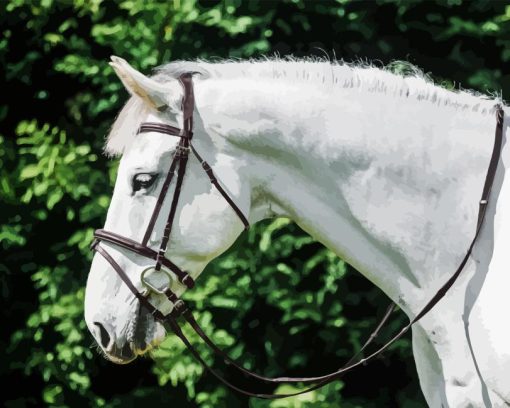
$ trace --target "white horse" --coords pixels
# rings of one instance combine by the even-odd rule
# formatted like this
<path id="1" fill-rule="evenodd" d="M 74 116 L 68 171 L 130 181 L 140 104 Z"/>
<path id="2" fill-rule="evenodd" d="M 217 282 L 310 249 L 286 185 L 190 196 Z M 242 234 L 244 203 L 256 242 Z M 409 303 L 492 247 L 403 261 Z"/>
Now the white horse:
<path id="1" fill-rule="evenodd" d="M 177 62 L 161 67 L 153 78 L 146 77 L 121 59 L 113 56 L 111 64 L 132 96 L 116 120 L 107 143 L 106 152 L 122 156 L 105 228 L 140 241 L 144 232 L 178 139 L 159 133 L 134 134 L 142 121 L 180 125 L 182 90 L 176 79 L 184 72 L 195 72 L 195 144 L 251 223 L 270 217 L 288 217 L 358 270 L 379 287 L 412 318 L 455 271 L 474 234 L 480 195 L 494 141 L 496 100 L 464 91 L 453 92 L 435 85 L 418 73 L 405 77 L 377 68 L 325 62 L 268 60 L 259 62 Z M 459 280 L 434 309 L 413 328 L 413 350 L 422 390 L 430 407 L 501 407 L 510 405 L 510 269 L 510 211 L 510 183 L 505 177 L 505 169 L 510 163 L 510 149 L 505 139 L 485 222 L 477 244 Z M 237 215 L 204 175 L 196 158 L 190 158 L 166 256 L 196 278 L 211 260 L 227 250 L 244 228 Z M 95 255 L 88 280 L 85 307 L 86 323 L 108 358 L 119 363 L 126 363 L 163 341 L 166 331 L 139 307 L 139 303 L 102 256 Z M 152 263 L 147 259 L 105 243 L 134 283 L 140 288 L 140 271 Z M 159 247 L 165 220 L 159 216 L 148 246 Z M 151 296 L 151 302 L 166 313 L 173 307 L 163 296 Z M 171 201 L 166 199 L 161 213 L 167 215 Z M 162 113 L 153 108 L 164 104 L 170 107 Z M 181 295 L 185 289 L 178 283 L 174 291 Z M 505 118 L 504 134 L 509 123 Z"/>

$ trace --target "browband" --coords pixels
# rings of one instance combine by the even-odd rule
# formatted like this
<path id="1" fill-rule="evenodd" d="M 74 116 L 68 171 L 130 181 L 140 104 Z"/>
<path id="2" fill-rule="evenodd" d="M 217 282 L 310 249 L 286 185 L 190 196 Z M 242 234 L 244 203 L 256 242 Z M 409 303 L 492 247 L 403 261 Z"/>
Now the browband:
<path id="1" fill-rule="evenodd" d="M 188 137 L 182 133 L 181 129 L 170 125 L 152 122 L 145 122 L 138 128 L 137 134 L 152 132 L 156 132 L 179 137 Z"/>

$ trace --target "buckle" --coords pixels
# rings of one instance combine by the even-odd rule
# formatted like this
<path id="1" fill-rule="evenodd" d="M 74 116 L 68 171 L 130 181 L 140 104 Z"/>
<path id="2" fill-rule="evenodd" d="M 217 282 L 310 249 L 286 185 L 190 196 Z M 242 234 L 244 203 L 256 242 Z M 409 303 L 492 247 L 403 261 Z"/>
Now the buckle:
<path id="1" fill-rule="evenodd" d="M 178 316 L 182 315 L 183 313 L 187 311 L 188 308 L 187 307 L 183 300 L 179 299 L 178 301 L 174 303 L 174 308 L 172 313 Z"/>
<path id="2" fill-rule="evenodd" d="M 171 287 L 172 280 L 172 276 L 169 271 L 164 269 L 156 270 L 154 266 L 152 266 L 147 268 L 142 271 L 140 279 L 143 285 L 150 291 L 154 292 L 158 294 L 164 295 L 166 290 Z M 152 271 L 156 272 L 158 276 L 161 276 L 160 271 L 166 276 L 168 280 L 168 284 L 163 287 L 161 290 L 148 280 L 147 281 L 146 275 L 149 271 L 152 272 Z"/>
<path id="3" fill-rule="evenodd" d="M 202 167 L 208 176 L 211 182 L 213 183 L 217 182 L 217 180 L 210 165 L 205 161 L 204 161 L 201 163 Z"/>
<path id="4" fill-rule="evenodd" d="M 177 145 L 175 153 L 176 158 L 177 157 L 185 157 L 189 155 L 190 149 L 189 147 L 181 146 L 182 145 Z"/>

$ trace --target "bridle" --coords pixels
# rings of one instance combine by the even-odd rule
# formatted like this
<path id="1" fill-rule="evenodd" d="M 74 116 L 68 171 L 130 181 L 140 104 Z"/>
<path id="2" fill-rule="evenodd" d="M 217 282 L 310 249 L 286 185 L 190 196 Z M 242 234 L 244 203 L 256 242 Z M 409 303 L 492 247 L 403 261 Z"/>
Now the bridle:
<path id="1" fill-rule="evenodd" d="M 375 338 L 395 307 L 392 303 L 381 321 L 361 348 L 349 361 L 340 368 L 328 374 L 312 377 L 283 377 L 271 378 L 262 376 L 244 368 L 234 361 L 207 336 L 195 319 L 186 304 L 170 288 L 173 278 L 171 272 L 177 277 L 178 281 L 189 289 L 194 288 L 194 280 L 188 273 L 165 257 L 190 152 L 197 158 L 210 181 L 232 208 L 246 228 L 250 226 L 247 218 L 218 181 L 211 167 L 199 154 L 192 143 L 194 100 L 192 75 L 188 73 L 180 76 L 179 81 L 184 91 L 181 109 L 183 113 L 183 129 L 164 124 L 146 122 L 140 126 L 137 133 L 157 132 L 180 138 L 170 166 L 144 236 L 140 243 L 118 234 L 102 229 L 96 230 L 94 234 L 95 239 L 91 247 L 105 258 L 134 295 L 156 320 L 164 324 L 165 328 L 170 329 L 179 337 L 194 356 L 209 372 L 230 388 L 245 395 L 265 399 L 276 399 L 299 395 L 319 388 L 338 379 L 347 371 L 371 361 L 407 332 L 411 326 L 423 317 L 442 299 L 458 278 L 470 256 L 483 224 L 502 146 L 503 123 L 504 113 L 501 105 L 496 106 L 497 121 L 494 146 L 479 205 L 477 224 L 474 236 L 463 259 L 455 272 L 441 287 L 414 318 L 386 343 L 374 352 L 359 360 L 355 361 Z M 210 349 L 230 365 L 245 375 L 260 381 L 274 384 L 289 383 L 314 384 L 301 391 L 283 394 L 269 394 L 253 392 L 238 387 L 225 379 L 214 369 L 208 365 L 183 333 L 177 321 L 178 317 L 183 317 Z M 101 242 L 106 242 L 128 250 L 138 255 L 154 260 L 155 265 L 142 271 L 140 281 L 148 290 L 143 294 L 139 291 L 121 267 L 104 247 Z M 160 246 L 157 251 L 149 247 L 148 243 L 169 188 L 177 172 L 175 189 Z M 166 315 L 152 305 L 148 298 L 151 291 L 163 295 L 173 304 L 173 311 Z M 162 289 L 151 283 L 149 277 L 153 274 L 164 274 L 169 281 Z"/>

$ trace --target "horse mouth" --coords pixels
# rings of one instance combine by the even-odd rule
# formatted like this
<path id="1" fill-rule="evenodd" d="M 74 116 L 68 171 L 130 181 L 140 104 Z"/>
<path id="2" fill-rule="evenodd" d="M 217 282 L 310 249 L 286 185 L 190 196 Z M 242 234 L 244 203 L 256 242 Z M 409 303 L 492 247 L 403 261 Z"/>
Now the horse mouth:
<path id="1" fill-rule="evenodd" d="M 155 320 L 154 316 L 144 307 L 139 302 L 138 304 L 137 317 L 129 328 L 127 337 L 129 342 L 133 344 L 132 348 L 136 355 L 142 355 L 158 346 L 164 339 L 166 332 L 162 324 Z"/>
<path id="2" fill-rule="evenodd" d="M 116 364 L 122 365 L 130 363 L 136 359 L 138 355 L 129 342 L 126 342 L 124 346 L 120 349 L 115 347 L 110 351 L 104 351 L 105 358 L 112 362 Z"/>
<path id="3" fill-rule="evenodd" d="M 166 332 L 162 324 L 156 321 L 150 312 L 138 304 L 137 310 L 135 311 L 136 317 L 129 322 L 125 334 L 120 342 L 115 339 L 105 349 L 104 345 L 100 347 L 105 357 L 112 362 L 116 364 L 127 364 L 132 362 L 138 357 L 146 354 L 158 347 L 165 337 Z"/>
<path id="4" fill-rule="evenodd" d="M 112 362 L 116 364 L 128 364 L 134 361 L 138 356 L 142 356 L 149 353 L 155 349 L 159 346 L 163 339 L 158 337 L 149 342 L 128 341 L 121 347 L 114 346 L 111 350 L 106 350 L 102 349 L 105 358 Z"/>

